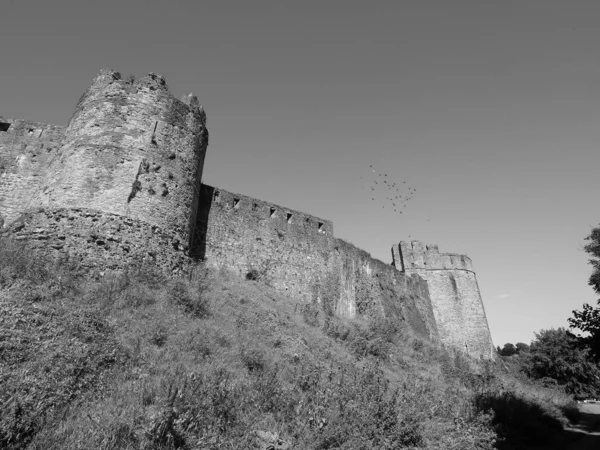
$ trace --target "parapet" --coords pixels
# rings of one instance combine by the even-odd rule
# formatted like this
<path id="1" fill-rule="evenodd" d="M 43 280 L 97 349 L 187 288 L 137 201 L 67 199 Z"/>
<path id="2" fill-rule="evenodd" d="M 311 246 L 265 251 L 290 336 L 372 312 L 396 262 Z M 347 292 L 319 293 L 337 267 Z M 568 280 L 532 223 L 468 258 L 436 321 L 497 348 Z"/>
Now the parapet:
<path id="1" fill-rule="evenodd" d="M 212 209 L 216 207 L 229 214 L 242 217 L 249 223 L 267 225 L 291 232 L 317 236 L 326 236 L 333 237 L 333 222 L 282 206 L 243 195 L 229 192 L 222 189 L 202 185 L 203 196 L 212 195 L 211 199 L 203 198 L 201 203 L 206 207 L 211 204 Z"/>
<path id="2" fill-rule="evenodd" d="M 60 141 L 64 133 L 65 127 L 46 124 L 45 123 L 29 121 L 18 119 L 14 119 L 2 116 L 0 116 L 0 138 L 3 136 L 10 136 L 13 138 L 41 139 L 42 138 L 54 141 Z"/>
<path id="3" fill-rule="evenodd" d="M 472 262 L 468 256 L 454 253 L 440 253 L 437 245 L 425 245 L 419 241 L 408 242 L 402 241 L 398 244 L 395 244 L 392 248 L 393 265 L 399 270 L 404 272 L 417 269 L 428 270 L 464 270 L 473 271 Z"/>

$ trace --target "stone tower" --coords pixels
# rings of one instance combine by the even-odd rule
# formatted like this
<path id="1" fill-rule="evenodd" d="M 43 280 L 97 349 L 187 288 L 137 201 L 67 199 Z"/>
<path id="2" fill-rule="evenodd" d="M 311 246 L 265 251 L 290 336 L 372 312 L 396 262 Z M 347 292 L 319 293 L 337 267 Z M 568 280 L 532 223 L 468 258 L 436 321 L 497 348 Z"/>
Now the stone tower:
<path id="1" fill-rule="evenodd" d="M 40 195 L 40 205 L 52 208 L 87 208 L 140 220 L 170 231 L 174 236 L 174 246 L 186 250 L 190 247 L 198 205 L 198 198 L 208 138 L 205 115 L 196 98 L 190 94 L 179 101 L 170 94 L 163 78 L 152 73 L 136 81 L 126 81 L 114 70 L 104 68 L 81 98 L 65 131 L 59 155 L 49 167 L 47 183 Z"/>
<path id="2" fill-rule="evenodd" d="M 425 245 L 418 241 L 402 242 L 392 247 L 393 265 L 399 270 L 408 274 L 417 274 L 427 281 L 435 319 L 442 343 L 463 350 L 472 356 L 493 359 L 495 352 L 476 277 L 471 260 L 468 256 L 450 253 L 439 253 L 437 245 Z"/>
<path id="3" fill-rule="evenodd" d="M 56 127 L 0 117 L 0 227 L 16 238 L 26 240 L 34 247 L 80 261 L 83 265 L 101 270 L 129 266 L 137 261 L 151 260 L 168 272 L 178 272 L 191 261 L 189 257 L 194 238 L 202 174 L 208 139 L 205 114 L 196 97 L 191 94 L 179 100 L 171 95 L 163 78 L 152 73 L 138 80 L 123 80 L 117 71 L 103 68 L 81 98 L 67 127 Z"/>

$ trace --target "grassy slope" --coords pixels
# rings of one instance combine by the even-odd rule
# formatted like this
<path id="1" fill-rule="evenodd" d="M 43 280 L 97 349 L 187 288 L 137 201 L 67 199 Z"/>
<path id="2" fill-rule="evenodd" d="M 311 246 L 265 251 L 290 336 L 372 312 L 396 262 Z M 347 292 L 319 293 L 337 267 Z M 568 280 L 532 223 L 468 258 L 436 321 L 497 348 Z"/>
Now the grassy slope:
<path id="1" fill-rule="evenodd" d="M 124 449 L 211 448 L 367 449 L 371 448 L 490 449 L 499 434 L 501 441 L 524 441 L 531 433 L 559 431 L 564 421 L 561 410 L 570 403 L 566 397 L 544 391 L 533 391 L 511 377 L 495 375 L 499 369 L 492 364 L 477 367 L 460 356 L 446 352 L 413 336 L 409 330 L 381 319 L 367 322 L 341 320 L 328 316 L 315 305 L 298 305 L 260 282 L 242 280 L 224 272 L 199 271 L 185 280 L 165 280 L 150 270 L 124 275 L 106 274 L 97 281 L 83 280 L 69 264 L 50 265 L 5 240 L 0 248 L 0 449 Z M 490 407 L 496 411 L 495 427 L 491 422 Z"/>

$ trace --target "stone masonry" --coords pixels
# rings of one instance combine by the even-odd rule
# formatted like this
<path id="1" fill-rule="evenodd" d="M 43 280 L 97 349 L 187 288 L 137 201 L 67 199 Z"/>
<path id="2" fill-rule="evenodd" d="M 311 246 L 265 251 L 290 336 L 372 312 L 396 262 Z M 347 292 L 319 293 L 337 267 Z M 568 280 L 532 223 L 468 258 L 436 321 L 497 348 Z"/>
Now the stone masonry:
<path id="1" fill-rule="evenodd" d="M 436 323 L 442 343 L 457 348 L 461 348 L 470 355 L 477 357 L 492 358 L 495 353 L 479 288 L 471 260 L 468 256 L 451 253 L 439 253 L 437 245 L 425 245 L 418 241 L 402 242 L 392 247 L 393 265 L 406 274 L 416 274 L 427 280 Z"/>
<path id="2" fill-rule="evenodd" d="M 260 279 L 288 295 L 296 304 L 320 303 L 326 313 L 343 317 L 383 317 L 409 325 L 417 334 L 484 358 L 493 357 L 490 333 L 470 258 L 460 255 L 440 254 L 435 246 L 402 243 L 393 247 L 393 264 L 387 264 L 335 236 L 331 221 L 201 183 L 208 138 L 205 113 L 192 93 L 179 101 L 171 95 L 163 78 L 153 73 L 138 80 L 123 80 L 115 70 L 103 69 L 81 98 L 67 128 L 0 117 L 0 229 L 5 236 L 24 241 L 36 249 L 93 270 L 119 269 L 149 261 L 169 274 L 178 274 L 200 261 L 215 267 L 224 267 L 250 279 Z"/>

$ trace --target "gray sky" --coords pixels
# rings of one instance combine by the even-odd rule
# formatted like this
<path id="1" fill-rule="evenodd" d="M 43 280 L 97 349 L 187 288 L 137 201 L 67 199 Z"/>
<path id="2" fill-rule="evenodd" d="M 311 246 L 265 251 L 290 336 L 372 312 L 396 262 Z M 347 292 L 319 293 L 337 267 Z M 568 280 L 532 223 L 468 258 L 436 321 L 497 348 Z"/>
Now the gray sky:
<path id="1" fill-rule="evenodd" d="M 597 299 L 587 282 L 590 271 L 582 240 L 599 221 L 600 79 L 600 1 L 522 0 L 271 1 L 51 1 L 4 0 L 0 8 L 0 115 L 66 125 L 79 98 L 99 70 L 106 66 L 140 77 L 151 71 L 164 75 L 175 96 L 194 91 L 207 111 L 210 139 L 204 182 L 334 220 L 335 234 L 389 263 L 391 244 L 410 238 L 439 244 L 441 251 L 467 253 L 473 260 L 495 344 L 530 340 L 539 329 L 564 326 L 572 310 Z M 370 191 L 371 166 L 400 186 L 418 189 L 401 214 L 392 212 L 382 190 Z"/>

